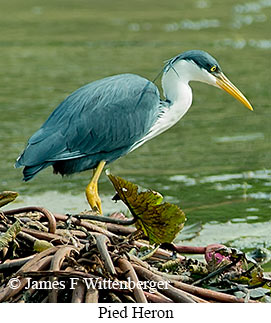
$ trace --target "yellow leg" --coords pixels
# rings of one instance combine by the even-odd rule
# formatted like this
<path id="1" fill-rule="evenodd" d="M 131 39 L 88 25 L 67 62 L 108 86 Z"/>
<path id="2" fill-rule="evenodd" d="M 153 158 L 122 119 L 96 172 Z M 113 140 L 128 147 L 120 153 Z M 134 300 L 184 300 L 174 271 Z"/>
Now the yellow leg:
<path id="1" fill-rule="evenodd" d="M 94 172 L 94 174 L 90 182 L 86 188 L 86 195 L 88 202 L 90 205 L 93 211 L 98 211 L 101 215 L 102 213 L 101 201 L 98 193 L 98 181 L 104 167 L 106 163 L 105 161 L 101 161 L 98 166 Z"/>

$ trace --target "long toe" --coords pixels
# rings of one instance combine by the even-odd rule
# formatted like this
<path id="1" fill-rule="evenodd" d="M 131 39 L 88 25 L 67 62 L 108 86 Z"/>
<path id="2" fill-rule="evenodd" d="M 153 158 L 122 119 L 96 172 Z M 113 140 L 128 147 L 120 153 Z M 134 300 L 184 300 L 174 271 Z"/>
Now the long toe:
<path id="1" fill-rule="evenodd" d="M 97 185 L 91 183 L 87 186 L 86 191 L 86 196 L 89 204 L 92 210 L 101 214 L 102 214 L 102 211 L 101 200 L 98 194 L 98 192 Z"/>

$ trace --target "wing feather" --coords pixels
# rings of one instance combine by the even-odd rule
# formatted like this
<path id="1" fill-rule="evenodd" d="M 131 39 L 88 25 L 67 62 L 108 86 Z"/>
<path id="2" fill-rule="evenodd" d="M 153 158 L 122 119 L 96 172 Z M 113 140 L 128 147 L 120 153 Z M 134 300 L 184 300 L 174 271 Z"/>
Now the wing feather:
<path id="1" fill-rule="evenodd" d="M 131 74 L 122 74 L 93 82 L 80 88 L 65 99 L 55 110 L 39 130 L 29 139 L 28 144 L 25 150 L 18 160 L 16 166 L 29 166 L 38 165 L 45 162 L 51 162 L 76 158 L 84 156 L 113 151 L 124 147 L 128 148 L 143 137 L 149 130 L 157 119 L 159 111 L 159 93 L 157 87 L 151 82 L 137 75 Z"/>

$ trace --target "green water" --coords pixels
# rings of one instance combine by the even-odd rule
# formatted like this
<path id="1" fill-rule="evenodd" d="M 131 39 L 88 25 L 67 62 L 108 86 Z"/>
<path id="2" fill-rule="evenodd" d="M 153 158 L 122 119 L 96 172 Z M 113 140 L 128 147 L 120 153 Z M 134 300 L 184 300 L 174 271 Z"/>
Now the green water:
<path id="1" fill-rule="evenodd" d="M 89 171 L 66 178 L 53 175 L 50 168 L 42 172 L 32 181 L 26 184 L 21 181 L 21 171 L 13 168 L 14 161 L 23 149 L 27 140 L 40 126 L 57 105 L 70 93 L 84 84 L 105 76 L 127 72 L 139 74 L 153 80 L 161 70 L 164 61 L 187 49 L 202 49 L 209 52 L 218 59 L 225 73 L 238 88 L 248 97 L 255 109 L 252 113 L 227 94 L 204 84 L 192 83 L 194 98 L 192 107 L 184 118 L 171 129 L 110 166 L 111 172 L 146 187 L 159 191 L 167 201 L 178 204 L 185 210 L 189 223 L 201 221 L 209 230 L 206 234 L 202 232 L 203 241 L 226 242 L 232 241 L 233 245 L 242 240 L 240 247 L 271 246 L 269 234 L 260 231 L 270 227 L 271 197 L 270 103 L 271 1 L 261 0 L 252 2 L 240 1 L 199 0 L 167 1 L 157 0 L 139 1 L 79 0 L 75 1 L 1 0 L 0 21 L 0 116 L 1 120 L 0 133 L 0 189 L 19 191 L 20 197 L 13 207 L 27 204 L 42 205 L 56 212 L 79 211 L 86 208 L 84 189 L 91 175 Z M 100 183 L 100 190 L 106 210 L 124 207 L 110 204 L 110 198 L 115 192 L 104 174 Z M 237 237 L 240 223 L 245 226 Z"/>

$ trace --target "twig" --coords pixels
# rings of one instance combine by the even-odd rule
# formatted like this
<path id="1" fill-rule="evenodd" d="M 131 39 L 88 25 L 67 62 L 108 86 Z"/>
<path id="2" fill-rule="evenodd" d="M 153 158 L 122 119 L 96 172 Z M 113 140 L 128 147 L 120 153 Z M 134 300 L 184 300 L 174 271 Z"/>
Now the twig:
<path id="1" fill-rule="evenodd" d="M 48 303 L 48 296 L 47 296 L 40 302 L 43 303 Z"/>
<path id="2" fill-rule="evenodd" d="M 162 288 L 159 288 L 160 291 L 175 302 L 186 303 L 193 303 L 195 302 L 192 298 L 182 291 L 168 284 L 165 286 L 165 282 L 167 281 L 158 275 L 153 273 L 147 269 L 141 267 L 137 265 L 133 265 L 133 266 L 135 270 L 139 275 L 145 279 L 147 278 L 148 280 L 158 282 L 156 283 L 163 282 L 161 283 L 166 287 Z"/>
<path id="3" fill-rule="evenodd" d="M 42 252 L 38 253 L 30 260 L 24 265 L 22 266 L 20 270 L 19 270 L 14 274 L 20 276 L 21 274 L 22 273 L 30 270 L 30 268 L 34 265 L 41 259 L 50 255 L 54 254 L 59 248 L 60 247 L 54 247 L 47 249 Z"/>
<path id="4" fill-rule="evenodd" d="M 26 290 L 23 294 L 19 294 L 13 301 L 13 303 L 18 303 L 16 302 L 23 303 L 24 303 L 28 301 L 31 296 L 33 296 L 34 293 L 38 291 L 36 290 L 38 289 L 31 287 L 30 288 Z M 44 277 L 40 279 L 39 278 L 38 285 L 43 281 L 46 279 Z"/>
<path id="5" fill-rule="evenodd" d="M 85 303 L 98 303 L 98 298 L 99 294 L 97 289 L 95 288 L 89 288 L 86 293 L 85 299 Z"/>
<path id="6" fill-rule="evenodd" d="M 32 271 L 22 272 L 21 275 L 23 277 L 29 276 L 30 277 L 54 277 L 52 276 L 59 277 L 67 278 L 72 277 L 76 277 L 80 279 L 93 279 L 98 282 L 101 281 L 102 283 L 103 279 L 102 278 L 92 274 L 79 271 L 75 270 L 68 271 L 64 270 L 59 270 L 55 271 L 49 270 L 41 270 L 37 271 Z"/>
<path id="7" fill-rule="evenodd" d="M 159 245 L 158 245 L 155 247 L 147 253 L 139 258 L 142 260 L 145 261 L 151 258 L 156 252 L 159 248 Z"/>
<path id="8" fill-rule="evenodd" d="M 160 258 L 160 259 L 164 259 L 169 260 L 167 259 L 172 258 L 172 253 L 168 252 L 168 251 L 161 248 L 158 248 L 154 254 L 156 256 Z M 137 241 L 132 241 L 132 245 L 133 245 L 139 248 L 144 247 L 148 247 L 150 246 L 146 243 L 141 242 Z M 185 257 L 180 255 L 176 255 L 177 259 L 183 260 L 187 259 Z"/>
<path id="9" fill-rule="evenodd" d="M 21 232 L 18 233 L 17 236 L 18 237 L 28 241 L 34 245 L 34 244 L 38 239 L 27 233 L 21 231 Z"/>
<path id="10" fill-rule="evenodd" d="M 18 278 L 18 288 L 14 289 L 12 289 L 9 285 L 4 288 L 0 293 L 0 302 L 6 301 L 7 300 L 19 293 L 26 285 L 27 283 L 27 279 L 25 278 Z M 41 270 L 47 267 L 49 264 L 52 258 L 52 256 L 46 256 L 43 258 L 38 260 L 38 261 L 34 263 L 33 262 L 31 267 L 29 266 L 33 271 Z M 26 263 L 23 267 L 27 265 L 29 263 Z M 35 256 L 33 259 L 28 262 L 30 262 L 35 258 Z M 21 268 L 20 272 L 22 270 Z"/>
<path id="11" fill-rule="evenodd" d="M 72 216 L 78 219 L 86 219 L 101 222 L 114 224 L 119 225 L 123 225 L 128 226 L 133 224 L 138 220 L 134 218 L 127 219 L 125 220 L 116 218 L 112 218 L 108 216 L 95 215 L 81 214 L 77 214 L 79 215 L 74 215 Z"/>
<path id="12" fill-rule="evenodd" d="M 175 251 L 179 253 L 192 254 L 204 254 L 206 249 L 205 247 L 201 247 L 187 246 L 183 246 L 175 245 L 173 244 L 172 246 Z"/>
<path id="13" fill-rule="evenodd" d="M 7 259 L 4 263 L 0 264 L 0 272 L 6 271 L 7 270 L 9 271 L 15 268 L 21 267 L 22 266 L 26 263 L 35 256 L 33 255 L 23 258 L 8 260 Z"/>
<path id="14" fill-rule="evenodd" d="M 107 243 L 110 242 L 108 238 L 104 235 L 100 234 L 96 234 L 94 235 L 96 240 L 98 250 L 99 250 L 101 257 L 103 260 L 105 264 L 105 267 L 112 276 L 116 276 L 117 274 L 111 258 L 108 251 L 107 247 Z"/>
<path id="15" fill-rule="evenodd" d="M 54 234 L 56 230 L 56 220 L 54 216 L 51 212 L 44 208 L 42 207 L 30 206 L 28 207 L 24 207 L 11 210 L 3 211 L 3 212 L 5 216 L 9 216 L 22 213 L 33 212 L 37 211 L 38 212 L 48 219 L 49 227 L 49 232 Z"/>
<path id="16" fill-rule="evenodd" d="M 72 293 L 72 298 L 71 303 L 83 303 L 84 301 L 85 288 L 85 284 L 81 281 L 78 281 Z"/>
<path id="17" fill-rule="evenodd" d="M 61 270 L 60 269 L 62 264 L 66 256 L 70 254 L 72 251 L 76 251 L 78 252 L 76 248 L 71 246 L 64 246 L 58 250 L 53 258 L 51 263 L 50 270 L 55 271 Z M 58 290 L 57 289 L 53 289 L 48 292 L 48 298 L 50 303 L 56 303 L 57 301 Z M 56 280 L 57 282 L 57 277 L 51 277 L 50 280 L 52 283 L 53 284 Z"/>
<path id="18" fill-rule="evenodd" d="M 146 295 L 147 300 L 153 303 L 173 303 L 173 301 L 165 296 L 159 293 L 159 295 L 158 295 L 154 293 L 150 293 L 146 291 L 144 291 L 145 297 Z"/>
<path id="19" fill-rule="evenodd" d="M 162 277 L 167 280 L 169 280 L 173 279 L 177 281 L 187 282 L 191 280 L 188 276 L 180 275 L 176 275 L 170 274 L 163 272 L 159 271 L 156 269 L 152 267 L 146 262 L 135 256 L 129 254 L 129 257 L 132 262 L 149 270 L 155 274 L 156 274 Z"/>
<path id="20" fill-rule="evenodd" d="M 49 241 L 53 241 L 58 244 L 63 244 L 65 243 L 68 244 L 70 240 L 62 236 L 56 234 L 50 233 L 45 232 L 23 227 L 22 230 L 22 232 L 28 233 L 30 235 L 34 236 L 35 238 Z"/>
<path id="21" fill-rule="evenodd" d="M 206 276 L 194 282 L 192 285 L 196 286 L 199 285 L 205 281 L 221 273 L 235 265 L 236 263 L 240 261 L 240 257 L 239 257 L 235 259 L 231 263 L 227 264 L 226 265 L 221 267 L 216 270 L 215 270 Z"/>
<path id="22" fill-rule="evenodd" d="M 119 266 L 121 270 L 125 273 L 125 276 L 130 278 L 133 283 L 134 281 L 135 285 L 133 291 L 136 301 L 140 303 L 147 303 L 147 300 L 144 294 L 142 289 L 139 285 L 139 280 L 135 271 L 133 267 L 130 262 L 123 258 L 119 258 L 118 261 Z"/>
<path id="23" fill-rule="evenodd" d="M 109 231 L 113 233 L 118 235 L 122 235 L 127 236 L 133 233 L 137 230 L 135 227 L 130 227 L 114 224 L 108 223 L 106 226 L 108 231 Z"/>
<path id="24" fill-rule="evenodd" d="M 189 293 L 203 298 L 209 300 L 213 300 L 218 302 L 235 303 L 245 303 L 244 299 L 235 297 L 235 296 L 230 295 L 215 291 L 195 286 L 194 286 L 184 283 L 171 280 L 171 284 L 177 288 L 178 288 Z"/>
<path id="25" fill-rule="evenodd" d="M 111 304 L 111 302 L 114 303 L 122 303 L 121 299 L 114 293 L 113 292 L 109 292 L 108 295 L 108 297 Z"/>
<path id="26" fill-rule="evenodd" d="M 58 214 L 54 214 L 54 215 L 57 220 L 64 221 L 70 219 L 70 221 L 76 225 L 85 227 L 87 230 L 101 233 L 111 238 L 113 237 L 118 238 L 118 236 L 100 227 L 89 222 L 78 219 L 72 216 L 73 217 L 66 216 L 68 215 Z"/>

